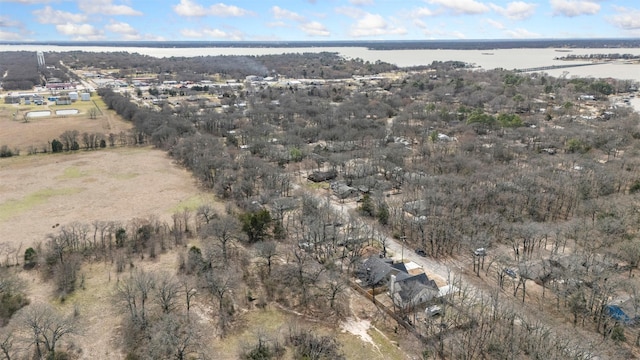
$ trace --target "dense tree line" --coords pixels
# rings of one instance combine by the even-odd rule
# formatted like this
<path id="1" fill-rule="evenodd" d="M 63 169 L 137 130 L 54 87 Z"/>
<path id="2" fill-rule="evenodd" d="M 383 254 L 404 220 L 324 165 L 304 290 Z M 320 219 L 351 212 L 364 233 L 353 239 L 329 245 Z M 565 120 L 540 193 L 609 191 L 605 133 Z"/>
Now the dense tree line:
<path id="1" fill-rule="evenodd" d="M 69 67 L 90 67 L 107 70 L 118 70 L 117 77 L 124 77 L 150 73 L 159 75 L 159 80 L 198 81 L 210 78 L 216 74 L 228 79 L 243 79 L 249 75 L 267 76 L 282 75 L 291 78 L 328 79 L 349 78 L 354 74 L 370 75 L 397 69 L 394 65 L 380 62 L 373 63 L 365 62 L 360 59 L 347 60 L 334 53 L 317 53 L 250 56 L 208 56 L 186 57 L 155 58 L 145 55 L 116 52 L 94 54 L 82 52 L 48 53 L 48 58 L 57 63 L 60 59 Z"/>
<path id="2" fill-rule="evenodd" d="M 2 52 L 3 61 L 0 65 L 0 74 L 3 74 L 2 83 L 2 88 L 9 91 L 16 90 L 31 90 L 34 86 L 43 84 L 39 70 L 35 52 L 19 51 L 21 52 Z"/>
<path id="3" fill-rule="evenodd" d="M 5 75 L 2 80 L 2 88 L 9 91 L 16 90 L 32 90 L 34 86 L 46 85 L 47 79 L 54 78 L 67 83 L 70 79 L 69 73 L 63 65 L 59 64 L 56 56 L 47 57 L 45 61 L 52 66 L 39 68 L 35 52 L 18 51 L 20 52 L 2 52 L 3 61 L 0 65 L 0 73 Z"/>

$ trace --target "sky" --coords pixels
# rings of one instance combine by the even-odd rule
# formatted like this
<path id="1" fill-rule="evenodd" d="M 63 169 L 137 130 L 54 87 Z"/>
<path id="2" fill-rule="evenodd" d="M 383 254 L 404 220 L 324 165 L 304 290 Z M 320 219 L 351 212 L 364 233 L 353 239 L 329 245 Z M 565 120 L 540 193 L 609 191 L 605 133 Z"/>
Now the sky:
<path id="1" fill-rule="evenodd" d="M 640 38 L 640 0 L 543 0 L 539 1 L 475 0 L 229 0 L 223 2 L 199 0 L 0 0 L 0 41 L 318 41 L 498 39 L 629 38 Z"/>

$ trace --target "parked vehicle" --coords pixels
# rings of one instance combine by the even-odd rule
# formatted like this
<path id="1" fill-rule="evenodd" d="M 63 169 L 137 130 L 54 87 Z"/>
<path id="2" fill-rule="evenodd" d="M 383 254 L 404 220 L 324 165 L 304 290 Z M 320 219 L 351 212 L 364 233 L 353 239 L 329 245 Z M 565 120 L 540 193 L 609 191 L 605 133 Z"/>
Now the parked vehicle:
<path id="1" fill-rule="evenodd" d="M 512 269 L 505 268 L 504 271 L 504 273 L 513 278 L 516 278 L 517 276 L 516 272 Z"/>

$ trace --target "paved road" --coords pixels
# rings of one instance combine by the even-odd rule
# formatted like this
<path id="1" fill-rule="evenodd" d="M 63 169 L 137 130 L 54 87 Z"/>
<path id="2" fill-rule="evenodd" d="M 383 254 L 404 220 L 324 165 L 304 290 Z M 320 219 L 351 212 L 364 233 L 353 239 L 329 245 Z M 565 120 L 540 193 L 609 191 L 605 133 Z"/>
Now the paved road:
<path id="1" fill-rule="evenodd" d="M 378 238 L 383 238 L 387 251 L 387 256 L 396 261 L 412 261 L 419 265 L 424 269 L 426 274 L 435 281 L 440 286 L 451 283 L 449 282 L 457 276 L 446 263 L 427 256 L 425 257 L 416 254 L 413 248 L 408 247 L 401 241 L 393 238 L 382 233 L 379 229 L 375 229 Z M 330 203 L 335 212 L 342 215 L 345 222 L 349 217 L 349 212 L 356 209 L 358 203 L 339 203 L 335 198 L 331 197 Z M 373 233 L 373 229 L 374 225 L 360 218 L 355 219 L 369 233 Z M 326 196 L 317 195 L 318 200 L 326 201 Z"/>

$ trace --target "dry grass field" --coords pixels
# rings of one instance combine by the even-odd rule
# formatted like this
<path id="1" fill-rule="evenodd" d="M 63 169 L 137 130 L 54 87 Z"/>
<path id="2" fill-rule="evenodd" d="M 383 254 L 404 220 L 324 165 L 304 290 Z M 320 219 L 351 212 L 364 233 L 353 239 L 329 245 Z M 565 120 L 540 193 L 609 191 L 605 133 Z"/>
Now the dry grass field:
<path id="1" fill-rule="evenodd" d="M 147 148 L 120 148 L 95 151 L 80 151 L 73 153 L 13 157 L 0 160 L 0 241 L 29 246 L 44 240 L 55 224 L 65 225 L 77 221 L 89 224 L 95 220 L 124 222 L 132 219 L 153 216 L 166 220 L 183 205 L 193 206 L 206 199 L 207 195 L 201 195 L 189 172 L 173 164 L 164 151 Z"/>
<path id="2" fill-rule="evenodd" d="M 116 134 L 131 129 L 132 125 L 120 119 L 112 110 L 108 110 L 100 97 L 94 94 L 90 101 L 77 101 L 70 105 L 59 105 L 51 104 L 39 106 L 35 105 L 0 104 L 0 145 L 6 145 L 11 149 L 18 149 L 24 154 L 31 145 L 40 151 L 53 139 L 58 138 L 65 130 L 76 130 L 81 134 L 85 132 L 89 133 Z M 51 110 L 51 116 L 29 118 L 26 123 L 24 117 L 29 111 L 44 111 Z M 56 116 L 55 110 L 76 109 L 79 113 L 75 115 Z M 89 112 L 91 108 L 98 108 L 96 119 L 91 119 Z"/>

